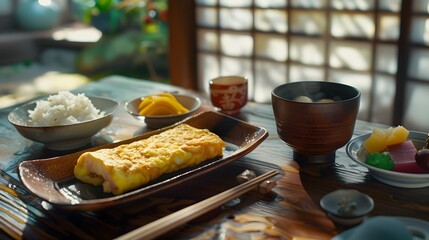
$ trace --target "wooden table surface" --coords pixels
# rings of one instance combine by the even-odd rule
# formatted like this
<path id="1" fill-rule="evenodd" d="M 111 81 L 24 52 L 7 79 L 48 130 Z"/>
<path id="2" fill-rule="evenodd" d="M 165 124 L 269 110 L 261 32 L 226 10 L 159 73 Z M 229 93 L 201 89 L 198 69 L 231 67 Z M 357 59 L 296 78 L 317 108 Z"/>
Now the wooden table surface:
<path id="1" fill-rule="evenodd" d="M 242 110 L 237 118 L 267 129 L 269 133 L 268 138 L 251 153 L 235 162 L 189 182 L 125 206 L 118 206 L 95 212 L 66 212 L 54 209 L 27 192 L 20 182 L 16 170 L 19 163 L 26 160 L 39 159 L 67 154 L 71 152 L 56 152 L 45 149 L 43 145 L 29 141 L 20 136 L 7 120 L 7 115 L 12 108 L 0 109 L 0 129 L 2 133 L 0 140 L 0 220 L 5 224 L 1 225 L 0 238 L 61 239 L 112 239 L 166 215 L 239 184 L 235 177 L 246 169 L 258 169 L 264 171 L 279 169 L 283 173 L 271 193 L 263 195 L 256 192 L 251 192 L 162 236 L 161 239 L 213 239 L 217 238 L 232 239 L 291 239 L 295 238 L 318 239 L 329 239 L 347 228 L 333 223 L 320 208 L 319 201 L 324 194 L 339 189 L 356 189 L 371 196 L 374 200 L 376 206 L 370 215 L 401 216 L 417 218 L 429 221 L 429 188 L 407 189 L 393 187 L 378 182 L 369 175 L 367 169 L 358 165 L 348 158 L 343 147 L 337 151 L 335 163 L 330 165 L 311 165 L 301 166 L 292 159 L 292 150 L 277 136 L 273 114 L 271 105 L 250 102 Z M 139 96 L 166 91 L 174 91 L 190 94 L 197 94 L 174 86 L 116 76 L 112 76 L 85 86 L 76 91 L 88 94 L 114 98 L 122 103 L 112 123 L 93 138 L 93 146 L 127 139 L 147 131 L 145 125 L 128 115 L 123 109 L 124 102 Z M 384 126 L 357 120 L 354 137 L 371 132 L 372 128 Z M 204 106 L 201 111 L 211 110 L 210 103 L 201 95 Z M 16 212 L 7 211 L 6 205 L 13 206 Z"/>

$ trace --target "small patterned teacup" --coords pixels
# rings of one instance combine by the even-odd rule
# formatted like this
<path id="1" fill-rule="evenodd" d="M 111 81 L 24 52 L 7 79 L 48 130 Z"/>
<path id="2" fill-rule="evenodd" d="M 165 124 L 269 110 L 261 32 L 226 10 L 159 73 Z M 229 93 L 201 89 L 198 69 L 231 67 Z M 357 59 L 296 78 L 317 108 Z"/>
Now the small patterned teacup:
<path id="1" fill-rule="evenodd" d="M 223 113 L 232 115 L 238 113 L 243 106 L 247 103 L 248 99 L 248 82 L 246 78 L 239 76 L 223 76 L 212 79 L 210 82 L 210 95 L 212 104 L 219 109 Z"/>

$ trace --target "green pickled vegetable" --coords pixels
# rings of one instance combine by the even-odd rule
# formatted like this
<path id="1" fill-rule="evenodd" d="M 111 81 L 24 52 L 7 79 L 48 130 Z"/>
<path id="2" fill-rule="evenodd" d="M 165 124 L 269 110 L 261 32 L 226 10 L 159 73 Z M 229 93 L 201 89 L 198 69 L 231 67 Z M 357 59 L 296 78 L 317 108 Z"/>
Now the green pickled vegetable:
<path id="1" fill-rule="evenodd" d="M 390 155 L 383 153 L 374 153 L 369 155 L 368 156 L 365 161 L 366 164 L 379 168 L 387 170 L 391 170 L 394 168 L 395 164 L 393 160 L 392 161 Z"/>

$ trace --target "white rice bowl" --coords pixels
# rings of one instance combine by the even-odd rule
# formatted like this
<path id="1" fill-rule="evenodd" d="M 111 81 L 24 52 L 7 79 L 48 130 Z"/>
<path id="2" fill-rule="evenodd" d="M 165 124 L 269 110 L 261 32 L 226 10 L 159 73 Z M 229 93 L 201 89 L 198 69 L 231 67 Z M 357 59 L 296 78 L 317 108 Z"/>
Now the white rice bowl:
<path id="1" fill-rule="evenodd" d="M 76 149 L 85 145 L 89 145 L 93 136 L 112 122 L 114 114 L 120 103 L 113 99 L 94 96 L 90 96 L 86 97 L 82 94 L 73 95 L 66 92 L 62 92 L 57 95 L 51 96 L 46 99 L 34 101 L 21 105 L 17 107 L 9 113 L 8 120 L 22 136 L 33 141 L 45 144 L 48 149 L 55 150 L 65 150 Z"/>
<path id="2" fill-rule="evenodd" d="M 90 99 L 81 93 L 76 95 L 68 91 L 61 91 L 56 95 L 51 95 L 45 100 L 37 101 L 36 106 L 34 110 L 28 110 L 29 116 L 31 120 L 31 124 L 34 126 L 45 126 L 66 125 L 95 119 L 104 116 L 104 112 L 102 112 L 93 105 Z"/>

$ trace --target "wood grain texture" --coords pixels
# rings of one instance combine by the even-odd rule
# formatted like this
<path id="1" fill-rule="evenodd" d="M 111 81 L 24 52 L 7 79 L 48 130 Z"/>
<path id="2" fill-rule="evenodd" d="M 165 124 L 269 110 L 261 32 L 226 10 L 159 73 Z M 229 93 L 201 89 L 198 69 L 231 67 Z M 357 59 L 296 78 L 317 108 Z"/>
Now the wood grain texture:
<path id="1" fill-rule="evenodd" d="M 347 228 L 332 223 L 319 206 L 319 200 L 325 194 L 341 188 L 357 189 L 371 196 L 375 202 L 375 208 L 371 215 L 384 215 L 413 217 L 429 221 L 429 188 L 413 189 L 405 189 L 388 186 L 377 181 L 370 176 L 367 169 L 356 164 L 347 157 L 344 148 L 338 149 L 335 163 L 331 165 L 300 166 L 293 160 L 292 151 L 277 135 L 271 104 L 248 103 L 236 117 L 249 123 L 268 129 L 269 137 L 253 151 L 237 161 L 227 165 L 208 174 L 137 201 L 95 212 L 72 213 L 60 211 L 52 208 L 27 192 L 16 178 L 16 164 L 23 161 L 45 157 L 53 157 L 64 154 L 47 150 L 42 145 L 29 142 L 18 135 L 7 122 L 7 109 L 0 110 L 0 127 L 5 134 L 0 148 L 1 184 L 6 188 L 12 189 L 19 195 L 19 199 L 8 191 L 2 191 L 8 198 L 13 199 L 26 211 L 20 217 L 21 223 L 17 224 L 18 230 L 25 238 L 112 239 L 176 211 L 238 185 L 236 176 L 248 168 L 260 174 L 275 169 L 283 173 L 277 177 L 277 185 L 270 194 L 264 195 L 252 191 L 208 213 L 163 235 L 160 239 L 208 239 L 221 236 L 231 240 L 244 235 L 258 239 L 290 239 L 295 238 L 328 239 Z M 81 91 L 115 98 L 122 102 L 146 94 L 169 90 L 188 92 L 173 86 L 119 77 L 110 77 L 86 86 Z M 112 124 L 93 140 L 95 146 L 129 138 L 147 131 L 143 123 L 137 121 L 123 111 L 118 111 Z M 377 124 L 357 120 L 354 136 L 370 132 Z M 207 104 L 203 109 L 211 109 Z M 4 231 L 0 236 L 8 236 Z"/>

